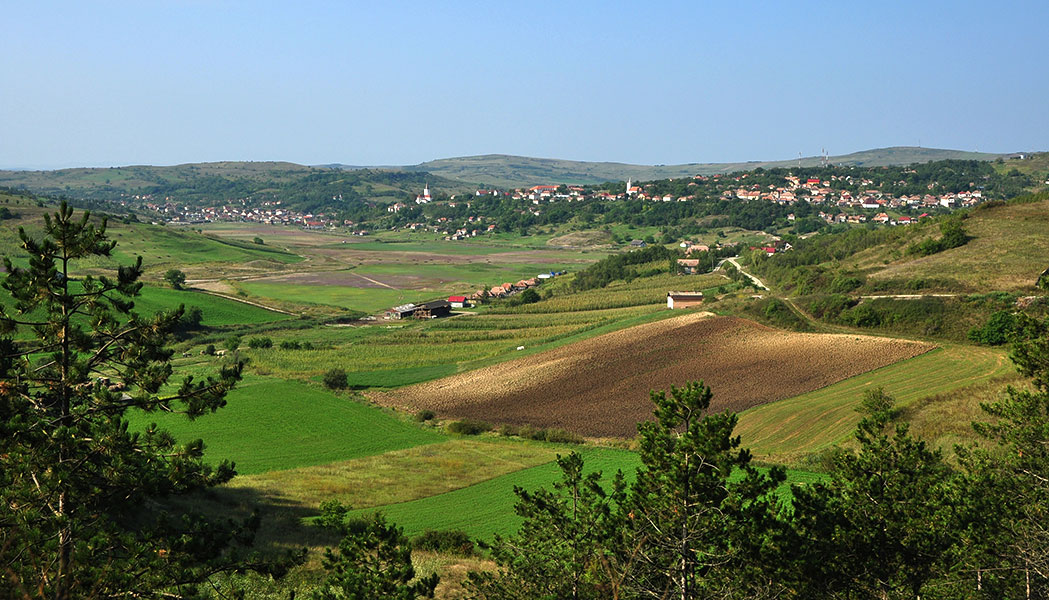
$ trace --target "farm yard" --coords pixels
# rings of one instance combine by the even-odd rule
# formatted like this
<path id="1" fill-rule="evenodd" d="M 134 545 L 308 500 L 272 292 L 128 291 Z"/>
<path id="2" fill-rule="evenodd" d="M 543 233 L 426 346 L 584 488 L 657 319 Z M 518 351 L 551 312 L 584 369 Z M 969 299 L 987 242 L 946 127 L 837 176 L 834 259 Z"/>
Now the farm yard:
<path id="1" fill-rule="evenodd" d="M 733 317 L 716 317 L 711 313 L 692 313 L 610 333 L 568 346 L 428 383 L 370 396 L 377 402 L 414 411 L 428 409 L 450 418 L 466 418 L 545 428 L 561 428 L 591 437 L 633 437 L 638 422 L 651 417 L 648 390 L 669 388 L 689 380 L 702 380 L 716 392 L 712 410 L 738 411 L 816 390 L 849 377 L 928 352 L 933 346 L 925 343 L 855 335 L 786 333 Z"/>

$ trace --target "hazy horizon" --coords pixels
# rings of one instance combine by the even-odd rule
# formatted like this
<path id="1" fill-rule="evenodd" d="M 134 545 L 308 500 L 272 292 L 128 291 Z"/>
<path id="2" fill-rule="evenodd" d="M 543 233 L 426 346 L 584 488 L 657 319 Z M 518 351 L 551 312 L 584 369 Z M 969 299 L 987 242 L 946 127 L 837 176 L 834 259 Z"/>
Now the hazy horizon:
<path id="1" fill-rule="evenodd" d="M 661 2 L 640 7 L 612 2 L 497 4 L 459 2 L 437 5 L 415 2 L 362 6 L 331 2 L 110 2 L 100 5 L 47 1 L 8 6 L 9 27 L 0 44 L 6 60 L 0 64 L 0 163 L 4 168 L 45 169 L 250 160 L 305 164 L 410 165 L 442 158 L 496 154 L 642 165 L 763 161 L 904 146 L 1001 153 L 1044 150 L 1049 131 L 1041 100 L 1049 95 L 1049 73 L 1033 64 L 1047 51 L 1041 30 L 1049 11 L 1045 2 L 1022 2 L 994 12 L 975 2 L 870 5 L 806 2 L 779 6 Z"/>

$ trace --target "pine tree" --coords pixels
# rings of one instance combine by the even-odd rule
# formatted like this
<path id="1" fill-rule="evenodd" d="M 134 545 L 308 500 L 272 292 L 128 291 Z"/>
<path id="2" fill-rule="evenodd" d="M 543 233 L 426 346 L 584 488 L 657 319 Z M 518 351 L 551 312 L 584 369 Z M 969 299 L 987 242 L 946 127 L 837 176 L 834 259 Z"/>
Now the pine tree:
<path id="1" fill-rule="evenodd" d="M 361 520 L 347 521 L 348 508 L 336 501 L 330 501 L 321 506 L 322 513 L 318 525 L 334 530 L 343 536 L 336 549 L 326 549 L 323 564 L 329 575 L 325 583 L 315 590 L 313 596 L 314 600 L 414 600 L 418 598 L 432 598 L 439 579 L 436 574 L 417 578 L 411 559 L 411 547 L 401 528 L 387 522 L 380 513 Z"/>
<path id="2" fill-rule="evenodd" d="M 125 415 L 130 410 L 183 412 L 192 418 L 218 409 L 240 375 L 240 364 L 223 366 L 217 376 L 198 381 L 187 376 L 174 391 L 166 384 L 172 375 L 171 350 L 164 346 L 182 315 L 183 309 L 146 316 L 135 313 L 133 299 L 141 289 L 142 262 L 119 267 L 115 278 L 85 276 L 74 281 L 78 261 L 109 256 L 116 243 L 106 238 L 106 220 L 97 225 L 86 212 L 77 220 L 66 204 L 45 220 L 42 240 L 18 230 L 28 266 L 3 259 L 7 275 L 1 284 L 14 301 L 10 310 L 0 303 L 0 575 L 0 598 L 28 598 L 189 597 L 197 593 L 197 584 L 216 573 L 247 566 L 231 548 L 250 542 L 254 523 L 215 522 L 174 506 L 173 500 L 231 479 L 234 466 L 226 461 L 214 468 L 202 462 L 203 444 L 199 440 L 181 445 L 154 425 L 141 432 L 130 430 Z"/>
<path id="3" fill-rule="evenodd" d="M 793 521 L 797 538 L 788 543 L 792 556 L 783 560 L 796 566 L 802 597 L 925 598 L 929 582 L 942 581 L 949 577 L 951 559 L 961 542 L 964 510 L 956 475 L 938 452 L 910 435 L 906 424 L 892 422 L 896 411 L 892 397 L 878 389 L 867 393 L 863 402 L 865 415 L 855 433 L 861 448 L 855 452 L 843 451 L 838 455 L 829 481 L 794 489 Z"/>
<path id="4" fill-rule="evenodd" d="M 613 565 L 618 531 L 622 531 L 618 510 L 625 488 L 621 474 L 617 476 L 610 494 L 601 486 L 601 472 L 584 473 L 584 461 L 578 453 L 557 457 L 562 477 L 549 489 L 544 488 L 531 492 L 519 487 L 514 490 L 519 498 L 514 511 L 524 519 L 521 529 L 509 539 L 497 536 L 492 545 L 492 556 L 501 569 L 498 573 L 471 573 L 470 586 L 478 599 L 523 600 L 555 599 L 576 600 L 614 596 L 612 592 L 621 582 L 620 570 Z"/>
<path id="5" fill-rule="evenodd" d="M 732 435 L 737 419 L 733 413 L 707 414 L 713 394 L 708 386 L 692 381 L 684 387 L 651 394 L 657 420 L 639 424 L 641 465 L 632 489 L 628 517 L 636 555 L 627 574 L 630 587 L 639 597 L 687 599 L 710 597 L 755 597 L 762 592 L 747 586 L 764 587 L 765 580 L 749 581 L 755 558 L 761 554 L 776 503 L 773 491 L 786 478 L 779 468 L 764 474 L 753 468 L 749 451 L 740 448 L 740 437 Z"/>
<path id="6" fill-rule="evenodd" d="M 1017 339 L 1011 357 L 1021 374 L 1031 378 L 1033 390 L 1009 388 L 1000 402 L 983 405 L 983 409 L 993 418 L 991 422 L 973 424 L 978 434 L 995 443 L 995 447 L 966 449 L 960 457 L 970 475 L 970 495 L 985 500 L 988 510 L 976 525 L 973 538 L 982 542 L 971 566 L 978 570 L 980 588 L 994 589 L 999 584 L 1005 595 L 1022 598 L 1045 598 L 1049 593 L 1049 319 L 1039 321 L 1022 315 L 1018 322 Z"/>

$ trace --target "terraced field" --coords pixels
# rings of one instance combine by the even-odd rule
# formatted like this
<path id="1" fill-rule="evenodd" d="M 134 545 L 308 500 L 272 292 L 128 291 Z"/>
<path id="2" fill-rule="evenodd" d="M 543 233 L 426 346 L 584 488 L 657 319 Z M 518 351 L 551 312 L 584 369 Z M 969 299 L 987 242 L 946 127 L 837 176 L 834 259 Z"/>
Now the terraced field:
<path id="1" fill-rule="evenodd" d="M 562 428 L 589 436 L 633 437 L 637 423 L 650 417 L 649 389 L 664 389 L 695 379 L 704 380 L 716 392 L 712 410 L 740 410 L 809 392 L 853 376 L 928 352 L 934 346 L 920 342 L 844 334 L 805 334 L 779 331 L 734 317 L 715 317 L 710 313 L 692 313 L 606 334 L 564 347 L 428 383 L 371 395 L 379 403 L 415 410 L 430 409 L 448 417 L 480 419 L 498 423 Z"/>

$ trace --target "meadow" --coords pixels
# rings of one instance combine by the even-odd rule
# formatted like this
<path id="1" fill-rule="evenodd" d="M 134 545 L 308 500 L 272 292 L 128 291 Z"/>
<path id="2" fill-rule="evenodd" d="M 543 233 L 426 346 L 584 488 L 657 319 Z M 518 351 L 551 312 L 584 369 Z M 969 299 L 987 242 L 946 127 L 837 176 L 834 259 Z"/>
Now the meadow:
<path id="1" fill-rule="evenodd" d="M 205 457 L 214 462 L 227 459 L 235 461 L 238 473 L 248 474 L 322 464 L 443 441 L 446 437 L 437 431 L 422 429 L 397 417 L 362 403 L 335 395 L 317 386 L 249 374 L 227 397 L 227 405 L 215 413 L 192 421 L 179 414 L 165 413 L 135 413 L 130 420 L 133 428 L 141 429 L 153 422 L 182 441 L 203 438 L 206 443 Z"/>

